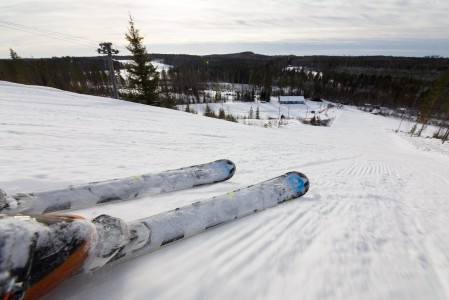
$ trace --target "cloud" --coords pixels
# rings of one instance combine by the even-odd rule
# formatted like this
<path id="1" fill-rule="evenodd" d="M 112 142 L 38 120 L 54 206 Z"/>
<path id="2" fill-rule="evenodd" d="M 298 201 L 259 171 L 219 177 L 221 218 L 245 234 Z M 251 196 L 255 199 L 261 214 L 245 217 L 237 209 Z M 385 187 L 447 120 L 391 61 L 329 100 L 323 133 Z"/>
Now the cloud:
<path id="1" fill-rule="evenodd" d="M 109 40 L 119 45 L 126 43 L 124 37 L 128 24 L 128 12 L 132 14 L 137 26 L 145 37 L 145 42 L 149 44 L 166 45 L 206 43 L 210 44 L 231 43 L 235 44 L 249 42 L 253 43 L 340 42 L 343 46 L 345 40 L 417 40 L 427 41 L 432 40 L 449 39 L 447 11 L 449 11 L 449 1 L 437 0 L 420 1 L 416 0 L 382 0 L 378 1 L 350 0 L 317 0 L 313 1 L 297 0 L 226 0 L 166 0 L 138 1 L 98 0 L 94 1 L 80 0 L 76 1 L 60 0 L 2 0 L 0 4 L 0 20 L 51 30 L 100 41 Z M 0 57 L 5 50 L 17 43 L 26 48 L 26 40 L 32 40 L 43 47 L 47 44 L 56 44 L 41 37 L 32 37 L 28 34 L 1 28 L 3 37 L 0 43 Z"/>

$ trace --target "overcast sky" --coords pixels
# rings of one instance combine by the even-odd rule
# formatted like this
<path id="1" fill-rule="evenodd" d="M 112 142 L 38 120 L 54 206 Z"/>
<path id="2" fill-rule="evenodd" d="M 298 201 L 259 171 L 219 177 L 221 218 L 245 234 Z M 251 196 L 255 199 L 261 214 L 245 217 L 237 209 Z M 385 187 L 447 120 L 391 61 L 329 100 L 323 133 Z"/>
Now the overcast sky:
<path id="1" fill-rule="evenodd" d="M 449 0 L 380 0 L 376 1 L 354 0 L 182 0 L 120 0 L 0 0 L 0 58 L 9 57 L 9 48 L 13 48 L 21 57 L 82 56 L 93 56 L 100 41 L 113 42 L 122 54 L 127 54 L 125 36 L 128 26 L 129 13 L 134 17 L 136 26 L 144 37 L 149 53 L 170 53 L 205 54 L 250 51 L 263 54 L 330 55 L 375 55 L 418 56 L 437 55 L 449 57 Z"/>

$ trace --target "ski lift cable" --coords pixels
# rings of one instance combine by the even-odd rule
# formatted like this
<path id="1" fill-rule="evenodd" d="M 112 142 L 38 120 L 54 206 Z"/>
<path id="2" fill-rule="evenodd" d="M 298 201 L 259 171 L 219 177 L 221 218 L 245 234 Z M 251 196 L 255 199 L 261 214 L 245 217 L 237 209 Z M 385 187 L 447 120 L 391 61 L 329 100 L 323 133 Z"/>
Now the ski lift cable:
<path id="1" fill-rule="evenodd" d="M 22 25 L 15 23 L 0 20 L 0 26 L 6 28 L 34 34 L 48 37 L 61 40 L 68 40 L 80 42 L 87 44 L 89 41 L 89 44 L 93 42 L 98 43 L 98 41 L 91 39 L 75 36 L 58 32 L 41 29 L 34 27 Z"/>

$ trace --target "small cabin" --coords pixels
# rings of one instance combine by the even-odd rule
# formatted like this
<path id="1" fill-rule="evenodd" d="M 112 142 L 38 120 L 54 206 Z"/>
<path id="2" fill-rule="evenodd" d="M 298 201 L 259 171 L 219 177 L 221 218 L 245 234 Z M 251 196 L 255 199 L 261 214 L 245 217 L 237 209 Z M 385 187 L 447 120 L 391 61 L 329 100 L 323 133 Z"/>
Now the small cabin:
<path id="1" fill-rule="evenodd" d="M 305 104 L 305 100 L 303 96 L 279 96 L 279 98 L 278 99 L 280 104 Z"/>

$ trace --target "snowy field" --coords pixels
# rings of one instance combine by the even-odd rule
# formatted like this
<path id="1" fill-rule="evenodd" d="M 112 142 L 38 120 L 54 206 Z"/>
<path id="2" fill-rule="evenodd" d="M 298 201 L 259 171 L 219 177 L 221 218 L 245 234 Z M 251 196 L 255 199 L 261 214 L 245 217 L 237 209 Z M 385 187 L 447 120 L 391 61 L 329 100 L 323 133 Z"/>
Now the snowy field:
<path id="1" fill-rule="evenodd" d="M 217 195 L 292 171 L 304 172 L 310 179 L 310 190 L 304 197 L 217 228 L 126 263 L 90 274 L 79 275 L 69 280 L 47 295 L 44 299 L 329 299 L 449 299 L 449 144 L 441 145 L 439 141 L 396 134 L 399 121 L 346 108 L 333 111 L 336 119 L 331 127 L 313 127 L 294 122 L 283 128 L 264 128 L 239 124 L 176 111 L 152 107 L 111 99 L 80 95 L 47 88 L 0 82 L 0 187 L 9 193 L 27 192 L 166 170 L 226 158 L 236 162 L 237 170 L 235 176 L 226 182 L 194 189 L 145 198 L 121 204 L 112 204 L 73 212 L 89 218 L 105 213 L 128 220 L 134 220 Z"/>
<path id="2" fill-rule="evenodd" d="M 324 119 L 335 117 L 335 110 L 326 110 L 328 103 L 327 101 L 319 102 L 304 100 L 306 104 L 279 104 L 277 97 L 271 97 L 271 102 L 244 102 L 232 101 L 221 103 L 212 103 L 190 104 L 189 107 L 200 114 L 204 113 L 207 104 L 217 115 L 220 108 L 224 109 L 227 114 L 231 114 L 237 118 L 243 119 L 244 117 L 248 118 L 250 110 L 252 107 L 254 119 L 257 108 L 259 108 L 260 119 L 279 119 L 281 115 L 288 119 L 297 119 L 298 117 L 305 118 L 311 118 L 315 114 Z M 184 110 L 187 105 L 179 105 L 179 110 Z"/>

